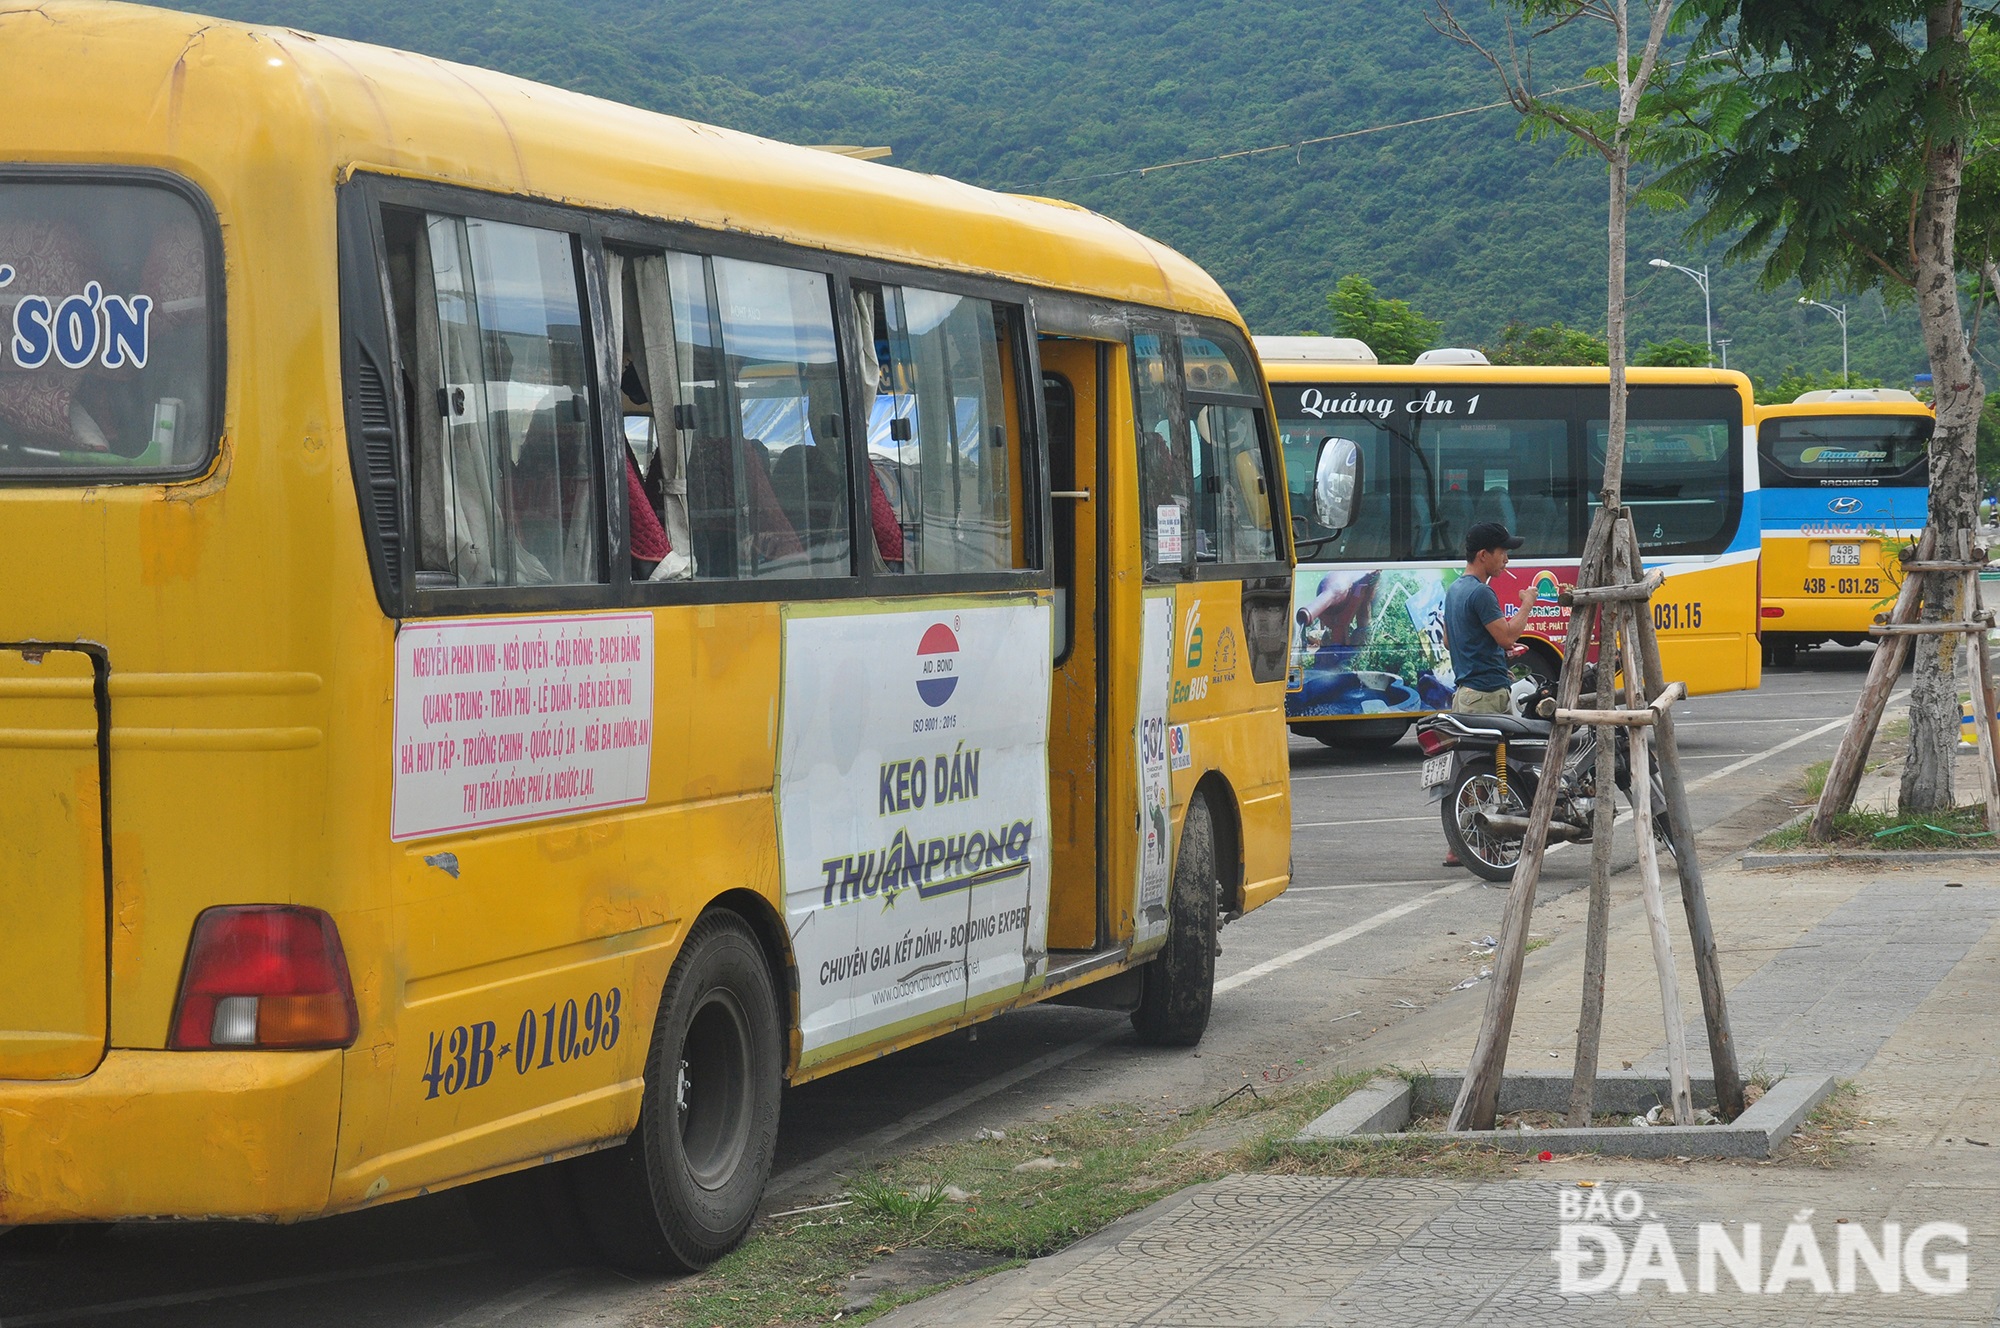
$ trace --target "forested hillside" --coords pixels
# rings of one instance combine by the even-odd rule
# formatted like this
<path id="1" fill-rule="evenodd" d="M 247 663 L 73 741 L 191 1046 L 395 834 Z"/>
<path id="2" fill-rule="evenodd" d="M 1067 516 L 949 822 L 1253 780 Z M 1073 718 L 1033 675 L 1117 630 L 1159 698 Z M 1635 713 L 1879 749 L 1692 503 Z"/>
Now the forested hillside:
<path id="1" fill-rule="evenodd" d="M 1259 332 L 1328 331 L 1327 292 L 1350 271 L 1443 322 L 1448 343 L 1495 345 L 1509 320 L 1603 329 L 1605 179 L 1597 159 L 1563 159 L 1560 144 L 1519 141 L 1511 111 L 1495 110 L 1231 160 L 1136 174 L 1137 168 L 1394 124 L 1499 100 L 1491 69 L 1429 28 L 1413 0 L 872 0 L 739 0 L 731 4 L 656 0 L 216 0 L 212 13 L 395 45 L 797 142 L 891 145 L 895 164 L 1009 190 L 1057 195 L 1100 210 L 1180 248 L 1218 276 Z M 1796 304 L 1797 291 L 1759 292 L 1749 269 L 1715 271 L 1716 335 L 1730 338 L 1729 363 L 1772 380 L 1789 367 L 1838 371 L 1841 336 L 1831 315 Z M 1683 217 L 1638 214 L 1630 242 L 1634 342 L 1703 338 L 1701 291 L 1685 275 L 1646 266 L 1655 255 L 1700 268 L 1680 238 Z M 1899 385 L 1925 366 L 1914 316 L 1868 297 L 1850 302 L 1853 371 Z M 1536 63 L 1545 84 L 1572 82 L 1601 55 L 1592 32 Z"/>

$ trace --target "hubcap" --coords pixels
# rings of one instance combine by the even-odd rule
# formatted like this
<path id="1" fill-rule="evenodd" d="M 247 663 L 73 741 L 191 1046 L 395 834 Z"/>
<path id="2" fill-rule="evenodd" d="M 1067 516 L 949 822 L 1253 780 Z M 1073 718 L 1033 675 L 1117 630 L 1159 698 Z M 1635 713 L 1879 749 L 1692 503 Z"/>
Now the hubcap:
<path id="1" fill-rule="evenodd" d="M 690 1019 L 676 1078 L 675 1109 L 683 1156 L 692 1179 L 705 1190 L 718 1190 L 730 1181 L 746 1153 L 751 1129 L 751 1088 L 753 1077 L 749 1021 L 734 994 L 720 987 L 706 994 Z"/>

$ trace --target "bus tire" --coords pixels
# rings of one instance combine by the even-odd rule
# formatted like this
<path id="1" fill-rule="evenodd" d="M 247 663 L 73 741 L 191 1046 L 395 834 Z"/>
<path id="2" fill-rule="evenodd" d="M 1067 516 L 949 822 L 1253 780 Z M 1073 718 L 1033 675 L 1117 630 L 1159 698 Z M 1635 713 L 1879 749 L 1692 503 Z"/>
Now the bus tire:
<path id="1" fill-rule="evenodd" d="M 1194 1046 L 1201 1041 L 1211 1012 L 1217 942 L 1219 879 L 1212 816 L 1205 798 L 1198 794 L 1191 800 L 1185 817 L 1169 902 L 1168 936 L 1165 946 L 1141 971 L 1141 1001 L 1130 1017 L 1141 1042 L 1157 1046 Z"/>
<path id="2" fill-rule="evenodd" d="M 693 1272 L 706 1267 L 738 1244 L 756 1214 L 775 1154 L 784 1053 L 776 990 L 761 944 L 746 923 L 733 912 L 711 911 L 693 926 L 666 983 L 647 1061 L 640 1120 L 625 1146 L 583 1158 L 575 1180 L 586 1220 L 608 1263 L 647 1273 Z"/>

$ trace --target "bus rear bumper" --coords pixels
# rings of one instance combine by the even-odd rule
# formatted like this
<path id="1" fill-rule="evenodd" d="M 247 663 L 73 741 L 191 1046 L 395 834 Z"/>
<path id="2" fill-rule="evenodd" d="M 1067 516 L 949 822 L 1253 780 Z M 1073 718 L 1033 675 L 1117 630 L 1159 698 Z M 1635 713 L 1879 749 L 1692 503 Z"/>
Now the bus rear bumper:
<path id="1" fill-rule="evenodd" d="M 1889 603 L 1874 597 L 1837 598 L 1831 597 L 1779 598 L 1766 596 L 1761 603 L 1766 615 L 1760 621 L 1765 634 L 1801 634 L 1825 636 L 1836 634 L 1865 634 L 1873 622 L 1874 614 L 1887 610 Z M 1775 614 L 1768 613 L 1772 609 L 1780 610 Z"/>
<path id="2" fill-rule="evenodd" d="M 295 1219 L 319 1214 L 326 1209 L 336 1148 L 341 1100 L 341 1051 L 304 1052 L 199 1052 L 111 1051 L 88 1078 L 61 1081 L 0 1081 L 0 1225 L 100 1220 L 139 1217 Z"/>

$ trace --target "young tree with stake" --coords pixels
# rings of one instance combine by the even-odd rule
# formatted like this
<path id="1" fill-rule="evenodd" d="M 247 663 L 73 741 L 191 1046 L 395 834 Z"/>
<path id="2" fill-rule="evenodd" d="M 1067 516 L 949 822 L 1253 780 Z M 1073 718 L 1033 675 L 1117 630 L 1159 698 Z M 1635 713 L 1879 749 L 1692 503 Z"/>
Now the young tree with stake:
<path id="1" fill-rule="evenodd" d="M 1708 240 L 1734 235 L 1730 258 L 1762 260 L 1766 287 L 1797 280 L 1809 291 L 1883 289 L 1886 297 L 1915 300 L 1933 376 L 1936 425 L 1930 449 L 1929 532 L 1938 558 L 1955 558 L 1959 537 L 1975 531 L 1975 448 L 1985 390 L 1968 341 L 1957 289 L 1961 269 L 1994 280 L 1979 215 L 1979 252 L 1960 255 L 1961 194 L 1968 181 L 1968 148 L 1978 140 L 1977 87 L 1964 0 L 1684 0 L 1695 52 L 1686 76 L 1648 109 L 1676 127 L 1659 141 L 1680 162 L 1662 181 L 1703 208 L 1692 233 Z M 1953 806 L 1952 763 L 1960 726 L 1954 666 L 1959 636 L 1922 635 L 1917 638 L 1909 755 L 1899 794 L 1902 812 L 1918 816 Z M 1961 577 L 1926 576 L 1921 615 L 1927 623 L 1962 621 L 1974 606 L 1961 604 Z M 1835 759 L 1835 775 L 1859 770 L 1874 730 L 1864 722 L 1848 732 Z M 1852 789 L 1830 779 L 1819 829 Z M 1995 5 L 1970 6 L 1973 18 L 1991 20 Z M 1974 157 L 1971 184 L 1993 169 Z"/>

